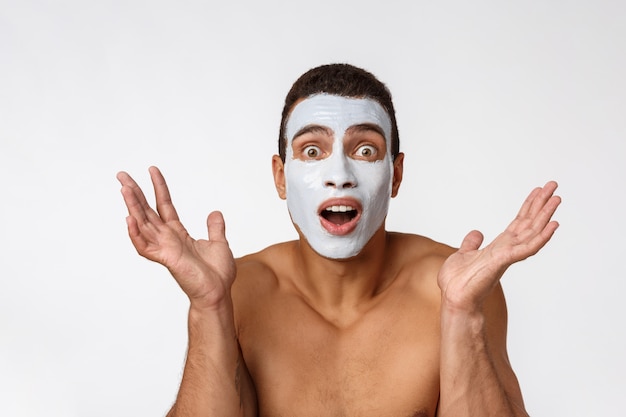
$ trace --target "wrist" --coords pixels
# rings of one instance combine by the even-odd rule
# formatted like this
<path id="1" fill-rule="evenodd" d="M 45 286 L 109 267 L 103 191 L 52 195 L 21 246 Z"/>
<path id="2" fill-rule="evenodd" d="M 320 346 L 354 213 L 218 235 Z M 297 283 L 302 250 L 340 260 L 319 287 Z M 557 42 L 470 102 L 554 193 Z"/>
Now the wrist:
<path id="1" fill-rule="evenodd" d="M 190 302 L 189 307 L 190 314 L 198 314 L 203 316 L 207 314 L 214 315 L 224 313 L 231 312 L 233 307 L 231 298 L 229 292 L 218 300 L 210 300 L 201 297 L 195 298 L 189 297 Z"/>
<path id="2" fill-rule="evenodd" d="M 460 329 L 464 334 L 477 335 L 483 334 L 485 322 L 485 316 L 481 308 L 477 306 L 472 308 L 460 307 L 456 304 L 447 302 L 444 300 L 441 305 L 441 318 L 442 332 L 447 330 L 456 332 Z"/>
<path id="3" fill-rule="evenodd" d="M 232 349 L 230 343 L 236 339 L 235 333 L 234 314 L 232 307 L 232 303 L 229 304 L 225 303 L 221 305 L 208 307 L 191 303 L 188 314 L 188 326 L 190 342 L 190 350 L 192 346 L 192 339 L 196 342 L 200 341 L 202 343 L 193 343 L 195 349 L 205 350 L 228 351 Z M 211 343 L 207 343 L 210 339 Z"/>
<path id="4" fill-rule="evenodd" d="M 441 311 L 448 314 L 472 316 L 482 313 L 482 302 L 463 295 L 451 294 L 450 291 L 442 291 L 441 296 Z"/>

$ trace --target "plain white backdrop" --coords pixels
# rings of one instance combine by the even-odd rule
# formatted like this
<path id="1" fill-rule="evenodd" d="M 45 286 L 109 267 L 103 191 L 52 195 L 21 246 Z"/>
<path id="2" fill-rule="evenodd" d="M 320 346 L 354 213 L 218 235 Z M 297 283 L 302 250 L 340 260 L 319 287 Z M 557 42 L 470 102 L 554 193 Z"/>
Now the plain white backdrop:
<path id="1" fill-rule="evenodd" d="M 620 0 L 438 1 L 181 1 L 66 1 L 0 0 L 0 416 L 163 416 L 176 395 L 185 354 L 187 300 L 165 269 L 138 256 L 127 239 L 124 207 L 115 174 L 124 169 L 149 188 L 147 167 L 154 164 L 163 170 L 184 223 L 195 237 L 205 237 L 205 216 L 214 209 L 224 212 L 231 249 L 238 256 L 296 236 L 285 206 L 273 189 L 270 160 L 275 150 L 283 99 L 292 82 L 305 70 L 323 63 L 346 62 L 365 67 L 387 83 L 394 96 L 403 150 L 406 154 L 404 183 L 389 212 L 387 228 L 426 235 L 454 246 L 473 228 L 481 229 L 489 241 L 510 222 L 529 190 L 551 179 L 558 180 L 563 203 L 556 216 L 562 226 L 541 254 L 511 268 L 503 280 L 509 306 L 509 352 L 532 416 L 622 416 L 626 369 L 625 237 L 626 123 L 626 3 Z"/>

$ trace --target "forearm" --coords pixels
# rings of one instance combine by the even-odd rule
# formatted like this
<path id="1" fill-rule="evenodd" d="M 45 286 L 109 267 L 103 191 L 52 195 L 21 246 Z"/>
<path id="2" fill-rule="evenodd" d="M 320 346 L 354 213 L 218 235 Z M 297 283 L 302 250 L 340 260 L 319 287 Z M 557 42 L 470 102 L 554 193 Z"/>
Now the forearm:
<path id="1" fill-rule="evenodd" d="M 187 356 L 182 380 L 176 402 L 167 417 L 210 416 L 238 416 L 243 415 L 243 405 L 240 386 L 241 358 L 235 331 L 232 310 L 232 306 L 228 305 L 217 310 L 205 310 L 196 308 L 192 305 L 189 312 L 188 323 L 189 338 Z"/>
<path id="2" fill-rule="evenodd" d="M 485 316 L 480 312 L 471 313 L 456 311 L 443 304 L 441 315 L 441 387 L 439 417 L 487 416 L 508 417 L 517 417 L 526 416 L 517 383 L 508 364 L 508 360 L 494 357 L 497 353 L 492 351 L 487 334 Z"/>

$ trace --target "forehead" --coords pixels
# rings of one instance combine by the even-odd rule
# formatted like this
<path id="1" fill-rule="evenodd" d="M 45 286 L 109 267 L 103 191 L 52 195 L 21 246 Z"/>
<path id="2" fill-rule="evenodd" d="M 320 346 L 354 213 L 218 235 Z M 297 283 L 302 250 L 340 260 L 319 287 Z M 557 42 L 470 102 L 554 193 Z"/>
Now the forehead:
<path id="1" fill-rule="evenodd" d="M 391 139 L 391 122 L 389 116 L 382 106 L 375 100 L 367 98 L 351 98 L 327 94 L 319 94 L 304 99 L 293 108 L 286 125 L 286 136 L 289 143 L 295 134 L 305 127 L 312 125 L 320 125 L 332 129 L 335 134 L 343 136 L 344 132 L 352 126 L 363 124 L 373 124 L 379 126 L 384 133 L 387 141 Z"/>

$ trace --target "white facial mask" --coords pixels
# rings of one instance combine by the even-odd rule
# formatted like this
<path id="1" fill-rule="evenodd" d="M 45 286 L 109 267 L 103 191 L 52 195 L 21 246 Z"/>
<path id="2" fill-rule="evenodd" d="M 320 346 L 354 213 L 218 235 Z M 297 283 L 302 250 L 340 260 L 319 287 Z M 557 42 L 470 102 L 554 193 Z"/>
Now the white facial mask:
<path id="1" fill-rule="evenodd" d="M 387 214 L 392 191 L 393 165 L 391 153 L 391 122 L 389 116 L 379 103 L 371 99 L 356 99 L 320 93 L 303 100 L 292 110 L 286 125 L 286 136 L 287 142 L 285 168 L 287 205 L 293 221 L 316 252 L 325 257 L 335 259 L 346 259 L 358 254 L 381 226 Z M 357 160 L 346 154 L 343 141 L 347 128 L 362 124 L 376 125 L 383 131 L 386 142 L 386 151 L 382 160 L 372 161 Z M 329 128 L 334 132 L 334 140 L 331 154 L 320 160 L 303 160 L 294 158 L 292 143 L 294 137 L 303 127 L 317 125 Z M 328 205 L 335 206 L 335 210 L 346 210 L 340 206 L 360 207 L 355 227 L 336 229 L 320 217 L 320 209 L 325 209 Z"/>

